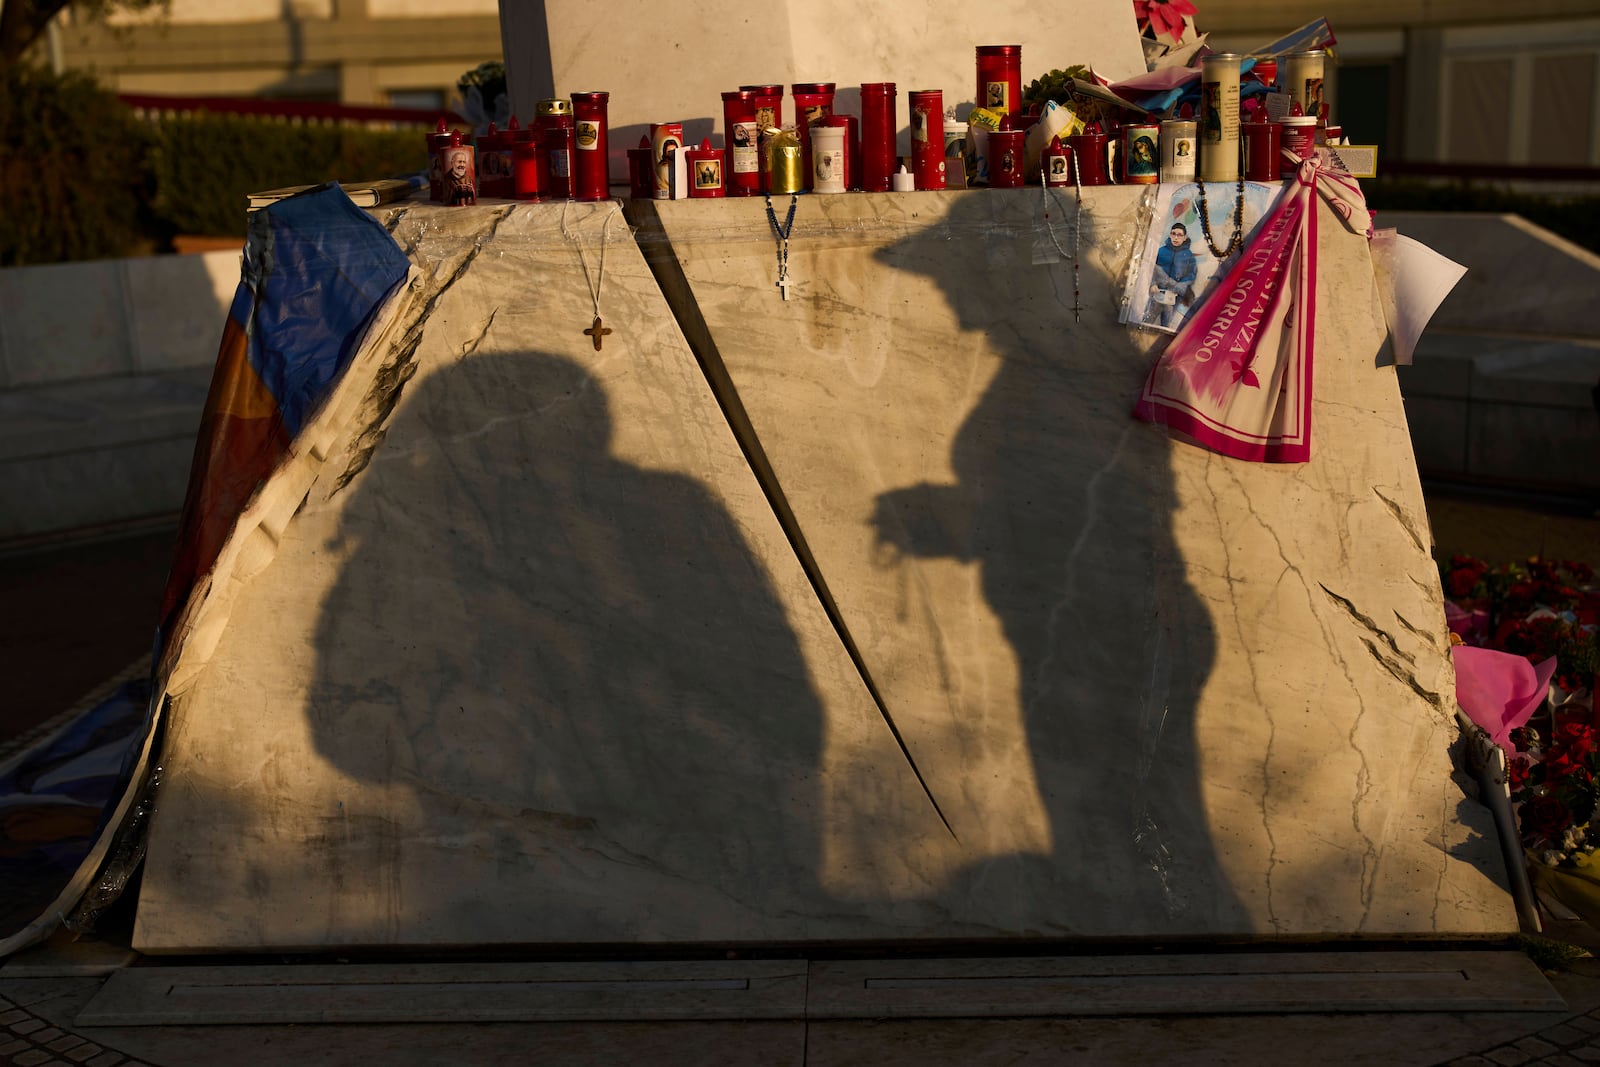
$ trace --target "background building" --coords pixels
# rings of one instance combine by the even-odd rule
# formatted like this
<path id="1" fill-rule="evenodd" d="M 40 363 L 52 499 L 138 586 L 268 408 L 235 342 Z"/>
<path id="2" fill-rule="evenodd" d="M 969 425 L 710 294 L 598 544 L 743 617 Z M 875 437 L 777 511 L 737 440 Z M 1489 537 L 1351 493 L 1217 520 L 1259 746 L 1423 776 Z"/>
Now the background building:
<path id="1" fill-rule="evenodd" d="M 1527 0 L 1514 4 L 1472 0 L 1443 4 L 1428 0 L 1351 0 L 1266 6 L 1254 0 L 1199 0 L 1197 23 L 1216 48 L 1246 52 L 1319 15 L 1327 17 L 1337 36 L 1339 63 L 1331 75 L 1337 117 L 1353 142 L 1380 144 L 1380 161 L 1475 163 L 1545 167 L 1593 167 L 1600 164 L 1600 9 L 1596 0 Z"/>
<path id="2" fill-rule="evenodd" d="M 114 17 L 106 24 L 82 24 L 65 17 L 53 35 L 57 61 L 66 68 L 93 70 L 107 86 L 120 93 L 258 97 L 425 109 L 448 107 L 456 95 L 456 79 L 480 62 L 502 58 L 497 0 L 173 0 L 166 14 Z"/>

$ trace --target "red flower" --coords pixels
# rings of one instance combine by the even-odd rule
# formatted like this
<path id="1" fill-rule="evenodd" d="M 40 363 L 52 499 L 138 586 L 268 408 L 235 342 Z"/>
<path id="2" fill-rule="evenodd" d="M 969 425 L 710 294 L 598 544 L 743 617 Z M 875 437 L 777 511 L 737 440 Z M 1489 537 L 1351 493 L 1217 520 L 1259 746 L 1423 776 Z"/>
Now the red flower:
<path id="1" fill-rule="evenodd" d="M 1531 798 L 1520 806 L 1519 817 L 1521 833 L 1524 844 L 1531 848 L 1555 842 L 1571 823 L 1571 813 L 1566 804 L 1552 796 L 1544 795 Z"/>
<path id="2" fill-rule="evenodd" d="M 1589 723 L 1568 719 L 1559 723 L 1555 729 L 1552 745 L 1571 754 L 1574 759 L 1585 759 L 1600 747 L 1600 740 L 1593 725 Z"/>
<path id="3" fill-rule="evenodd" d="M 1181 39 L 1185 28 L 1183 16 L 1194 16 L 1198 12 L 1191 0 L 1133 0 L 1136 18 L 1141 25 L 1148 25 L 1158 36 L 1164 34 L 1176 41 Z"/>
<path id="4" fill-rule="evenodd" d="M 1449 594 L 1458 600 L 1469 596 L 1481 579 L 1482 573 L 1468 569 L 1458 569 L 1450 572 L 1448 579 Z"/>
<path id="5" fill-rule="evenodd" d="M 1508 778 L 1510 786 L 1513 792 L 1523 788 L 1527 785 L 1531 763 L 1530 759 L 1526 756 L 1516 756 L 1508 762 Z"/>

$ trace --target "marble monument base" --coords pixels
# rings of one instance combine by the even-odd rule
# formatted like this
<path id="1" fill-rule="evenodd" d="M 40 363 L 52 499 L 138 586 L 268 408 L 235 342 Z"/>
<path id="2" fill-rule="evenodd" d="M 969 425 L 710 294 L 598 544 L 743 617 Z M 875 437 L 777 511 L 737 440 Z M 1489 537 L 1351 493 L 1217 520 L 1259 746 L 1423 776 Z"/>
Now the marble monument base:
<path id="1" fill-rule="evenodd" d="M 1114 323 L 1121 275 L 1141 224 L 1138 189 L 1086 190 L 1079 270 L 1046 254 L 1038 190 L 801 198 L 792 243 L 790 300 L 775 287 L 776 252 L 761 200 L 582 205 L 403 206 L 375 211 L 420 269 L 419 291 L 388 338 L 342 387 L 351 415 L 330 432 L 302 502 L 236 591 L 214 645 L 180 666 L 134 943 L 144 953 L 389 946 L 1453 937 L 1506 934 L 1517 927 L 1489 817 L 1451 780 L 1452 673 L 1426 521 L 1365 244 L 1323 219 L 1312 462 L 1291 467 L 1237 463 L 1178 442 L 1129 416 L 1154 340 Z"/>

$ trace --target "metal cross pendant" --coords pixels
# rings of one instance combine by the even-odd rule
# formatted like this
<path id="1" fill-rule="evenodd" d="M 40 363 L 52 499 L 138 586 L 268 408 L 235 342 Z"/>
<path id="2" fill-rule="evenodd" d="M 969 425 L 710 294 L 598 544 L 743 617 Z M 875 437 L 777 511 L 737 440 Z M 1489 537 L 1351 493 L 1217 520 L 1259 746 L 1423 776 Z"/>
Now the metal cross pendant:
<path id="1" fill-rule="evenodd" d="M 782 298 L 785 302 L 787 299 L 789 285 L 791 284 L 786 273 L 780 274 L 780 276 L 776 284 L 780 289 Z"/>
<path id="2" fill-rule="evenodd" d="M 594 351 L 601 351 L 603 337 L 614 332 L 609 328 L 603 327 L 601 318 L 596 316 L 591 327 L 581 332 L 592 337 Z"/>

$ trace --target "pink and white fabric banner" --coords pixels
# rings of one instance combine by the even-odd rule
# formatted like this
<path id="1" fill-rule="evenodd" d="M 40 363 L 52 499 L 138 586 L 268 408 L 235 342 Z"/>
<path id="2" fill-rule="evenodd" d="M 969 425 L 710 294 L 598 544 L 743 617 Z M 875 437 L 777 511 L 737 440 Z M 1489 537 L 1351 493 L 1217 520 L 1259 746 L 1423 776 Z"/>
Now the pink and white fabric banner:
<path id="1" fill-rule="evenodd" d="M 1347 174 L 1330 169 L 1327 151 L 1319 148 L 1313 156 L 1301 161 L 1295 177 L 1211 295 L 1190 313 L 1150 373 L 1134 411 L 1135 417 L 1164 426 L 1202 446 L 1234 458 L 1263 462 L 1304 462 L 1309 459 L 1317 257 L 1317 192 L 1353 232 L 1370 234 L 1371 222 L 1359 184 Z"/>

